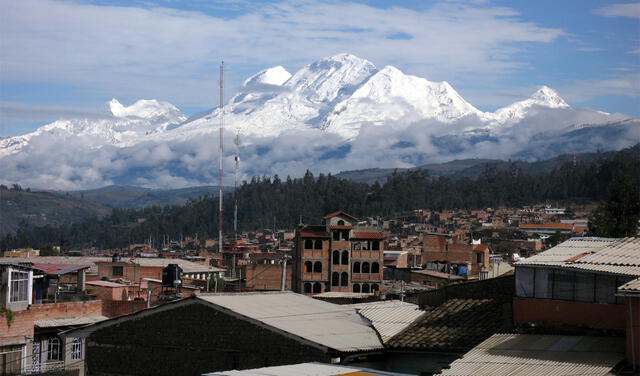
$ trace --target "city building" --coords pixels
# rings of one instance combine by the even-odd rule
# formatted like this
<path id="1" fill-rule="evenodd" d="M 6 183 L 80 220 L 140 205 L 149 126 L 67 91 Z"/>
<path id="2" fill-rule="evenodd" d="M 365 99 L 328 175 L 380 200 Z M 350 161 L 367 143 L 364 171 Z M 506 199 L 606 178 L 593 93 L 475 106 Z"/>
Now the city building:
<path id="1" fill-rule="evenodd" d="M 361 227 L 357 225 L 358 219 L 348 214 L 340 211 L 324 216 L 324 225 L 304 225 L 296 230 L 295 243 L 295 255 L 293 263 L 293 285 L 294 291 L 306 294 L 317 294 L 329 291 L 340 292 L 371 293 L 375 294 L 380 292 L 382 288 L 383 272 L 383 260 L 385 244 L 385 236 L 375 228 Z"/>

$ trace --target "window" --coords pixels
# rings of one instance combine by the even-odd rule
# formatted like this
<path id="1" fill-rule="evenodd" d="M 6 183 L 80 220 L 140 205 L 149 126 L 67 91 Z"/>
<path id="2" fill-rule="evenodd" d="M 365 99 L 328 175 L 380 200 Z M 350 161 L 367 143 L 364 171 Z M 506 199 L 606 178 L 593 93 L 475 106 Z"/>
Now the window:
<path id="1" fill-rule="evenodd" d="M 322 271 L 322 263 L 320 261 L 316 261 L 313 265 L 313 272 L 316 273 L 321 273 Z"/>
<path id="2" fill-rule="evenodd" d="M 348 286 L 348 282 L 349 276 L 347 272 L 342 272 L 341 275 L 341 281 L 340 285 L 343 286 Z"/>
<path id="3" fill-rule="evenodd" d="M 615 303 L 616 282 L 616 278 L 615 276 L 596 274 L 596 289 L 595 294 L 596 302 L 601 303 Z"/>
<path id="4" fill-rule="evenodd" d="M 339 241 L 340 239 L 340 232 L 338 230 L 334 230 L 332 233 L 332 237 L 334 241 Z"/>
<path id="5" fill-rule="evenodd" d="M 338 220 L 337 223 L 337 225 L 342 226 L 346 225 L 345 224 L 344 220 Z"/>
<path id="6" fill-rule="evenodd" d="M 358 293 L 360 293 L 360 285 L 358 284 L 354 284 L 353 287 L 353 292 Z"/>
<path id="7" fill-rule="evenodd" d="M 332 275 L 332 280 L 331 285 L 334 286 L 339 286 L 339 284 L 340 274 L 337 272 L 333 272 Z"/>
<path id="8" fill-rule="evenodd" d="M 311 273 L 312 271 L 312 262 L 310 261 L 306 261 L 304 264 L 304 271 L 307 273 Z"/>
<path id="9" fill-rule="evenodd" d="M 317 282 L 313 284 L 313 293 L 321 293 L 322 291 L 322 287 L 321 283 Z"/>
<path id="10" fill-rule="evenodd" d="M 354 262 L 353 267 L 353 273 L 360 273 L 360 262 Z"/>
<path id="11" fill-rule="evenodd" d="M 28 285 L 29 281 L 29 272 L 11 271 L 11 283 L 10 302 L 28 301 L 29 299 Z"/>
<path id="12" fill-rule="evenodd" d="M 307 249 L 313 249 L 313 240 L 310 239 L 306 239 L 304 242 L 304 248 Z"/>
<path id="13" fill-rule="evenodd" d="M 61 354 L 60 341 L 58 338 L 52 337 L 54 338 L 49 338 L 47 341 L 47 354 L 46 359 L 49 360 L 61 360 Z"/>
<path id="14" fill-rule="evenodd" d="M 377 284 L 372 284 L 371 288 L 371 292 L 373 293 L 379 291 L 379 285 Z"/>
<path id="15" fill-rule="evenodd" d="M 380 250 L 380 242 L 376 240 L 372 242 L 372 250 L 376 250 L 376 251 Z"/>
<path id="16" fill-rule="evenodd" d="M 346 250 L 342 252 L 341 260 L 341 264 L 344 265 L 348 265 L 349 263 L 349 252 Z"/>
<path id="17" fill-rule="evenodd" d="M 112 266 L 112 276 L 122 276 L 124 275 L 123 271 L 123 267 L 121 266 Z"/>
<path id="18" fill-rule="evenodd" d="M 340 263 L 340 252 L 336 250 L 332 252 L 332 264 L 335 265 L 339 265 Z"/>
<path id="19" fill-rule="evenodd" d="M 83 351 L 82 344 L 82 339 L 80 338 L 74 338 L 72 345 L 71 354 L 72 352 L 72 360 L 78 360 L 82 359 L 82 349 Z"/>
<path id="20" fill-rule="evenodd" d="M 379 267 L 379 263 L 377 262 L 373 262 L 371 265 L 371 273 L 378 273 L 380 272 Z"/>
<path id="21" fill-rule="evenodd" d="M 534 268 L 535 286 L 535 297 L 537 298 L 550 299 L 551 297 L 553 278 L 553 274 L 551 269 L 539 268 Z"/>
<path id="22" fill-rule="evenodd" d="M 553 271 L 553 299 L 564 300 L 574 300 L 574 272 L 565 270 L 558 269 Z"/>
<path id="23" fill-rule="evenodd" d="M 369 285 L 367 283 L 363 283 L 365 284 L 362 284 L 362 293 L 369 293 Z"/>
<path id="24" fill-rule="evenodd" d="M 518 267 L 516 270 L 516 296 L 521 297 L 534 297 L 534 268 Z"/>
<path id="25" fill-rule="evenodd" d="M 322 240 L 315 240 L 314 245 L 314 249 L 321 250 L 323 245 L 322 242 L 323 244 Z"/>
<path id="26" fill-rule="evenodd" d="M 368 262 L 363 262 L 362 265 L 362 273 L 370 273 L 370 266 Z"/>
<path id="27" fill-rule="evenodd" d="M 591 273 L 576 272 L 575 293 L 575 300 L 578 301 L 593 302 L 595 298 L 594 291 L 595 293 L 595 274 Z"/>
<path id="28" fill-rule="evenodd" d="M 477 252 L 476 255 L 476 263 L 478 264 L 482 264 L 484 259 L 484 254 L 481 252 Z"/>
<path id="29" fill-rule="evenodd" d="M 312 284 L 309 282 L 308 282 L 304 284 L 304 293 L 312 293 Z"/>

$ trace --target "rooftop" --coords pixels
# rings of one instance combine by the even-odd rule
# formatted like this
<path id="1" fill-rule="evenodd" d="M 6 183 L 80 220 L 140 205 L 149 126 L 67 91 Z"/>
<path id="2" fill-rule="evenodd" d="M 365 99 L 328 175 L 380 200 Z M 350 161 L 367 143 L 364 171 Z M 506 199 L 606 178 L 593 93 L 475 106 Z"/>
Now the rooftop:
<path id="1" fill-rule="evenodd" d="M 636 276 L 640 276 L 640 238 L 624 238 L 620 239 L 602 238 L 572 238 L 546 251 L 534 256 L 517 262 L 515 266 L 551 266 L 600 272 Z"/>
<path id="2" fill-rule="evenodd" d="M 197 299 L 208 302 L 302 338 L 329 348 L 346 352 L 366 350 L 381 349 L 382 345 L 374 329 L 351 308 L 326 302 L 290 292 L 261 292 L 259 293 L 205 294 L 198 295 Z"/>
<path id="3" fill-rule="evenodd" d="M 505 311 L 504 304 L 492 299 L 451 299 L 434 308 L 426 310 L 426 314 L 413 324 L 389 340 L 386 345 L 391 348 L 407 350 L 456 352 L 467 351 L 496 332 L 509 329 L 511 322 L 510 312 Z"/>
<path id="4" fill-rule="evenodd" d="M 103 321 L 108 319 L 107 317 L 100 315 L 86 315 L 82 316 L 74 317 L 52 318 L 48 318 L 40 319 L 35 320 L 34 324 L 36 327 L 43 328 L 53 327 L 72 326 L 85 325 Z"/>
<path id="5" fill-rule="evenodd" d="M 405 302 L 395 301 L 385 301 L 381 302 L 362 303 L 351 306 L 357 306 L 356 310 L 359 314 L 367 319 L 373 326 L 379 334 L 383 342 L 386 343 L 394 336 L 423 316 L 426 312 L 419 309 L 418 305 Z"/>
<path id="6" fill-rule="evenodd" d="M 375 370 L 361 367 L 340 365 L 328 364 L 313 362 L 309 363 L 304 363 L 280 366 L 267 367 L 255 369 L 225 371 L 208 373 L 202 376 L 402 376 L 406 374 Z"/>
<path id="7" fill-rule="evenodd" d="M 547 335 L 495 334 L 452 363 L 450 368 L 442 371 L 441 375 L 472 376 L 486 376 L 527 375 L 540 376 L 563 375 L 609 375 L 612 368 L 624 359 L 624 337 L 602 337 Z"/>
<path id="8" fill-rule="evenodd" d="M 39 263 L 34 263 L 32 268 L 42 271 L 48 275 L 63 275 L 73 273 L 75 273 L 80 270 L 86 269 L 90 269 L 90 265 L 72 264 L 61 264 Z"/>

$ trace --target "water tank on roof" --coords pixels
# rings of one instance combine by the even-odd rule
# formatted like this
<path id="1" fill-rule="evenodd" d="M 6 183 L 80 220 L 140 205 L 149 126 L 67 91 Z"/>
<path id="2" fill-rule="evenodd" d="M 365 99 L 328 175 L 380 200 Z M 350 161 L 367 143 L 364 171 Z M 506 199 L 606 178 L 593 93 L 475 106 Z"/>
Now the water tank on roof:
<path id="1" fill-rule="evenodd" d="M 177 287 L 181 282 L 182 269 L 176 264 L 170 264 L 163 268 L 162 279 L 162 285 L 164 286 Z"/>
<path id="2" fill-rule="evenodd" d="M 112 255 L 112 262 L 120 262 L 121 260 L 121 256 L 117 253 L 116 253 Z"/>

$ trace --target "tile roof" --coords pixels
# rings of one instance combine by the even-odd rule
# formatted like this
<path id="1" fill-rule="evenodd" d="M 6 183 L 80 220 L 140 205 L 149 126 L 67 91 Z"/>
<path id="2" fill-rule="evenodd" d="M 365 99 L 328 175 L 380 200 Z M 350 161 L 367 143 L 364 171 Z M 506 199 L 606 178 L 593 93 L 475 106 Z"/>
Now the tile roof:
<path id="1" fill-rule="evenodd" d="M 625 275 L 640 276 L 640 238 L 624 238 L 620 239 L 602 238 L 572 238 L 544 252 L 517 262 L 515 266 L 551 266 L 599 272 Z"/>
<path id="2" fill-rule="evenodd" d="M 80 270 L 86 269 L 90 269 L 90 265 L 72 264 L 62 264 L 40 263 L 34 263 L 32 268 L 40 270 L 49 275 L 62 275 L 66 274 L 75 273 Z"/>
<path id="3" fill-rule="evenodd" d="M 518 225 L 520 228 L 529 229 L 568 229 L 566 230 L 573 229 L 574 224 L 570 223 L 545 223 L 539 224 L 526 223 Z"/>
<path id="4" fill-rule="evenodd" d="M 334 212 L 324 216 L 323 219 L 329 219 L 339 215 L 345 216 L 352 219 L 357 221 L 358 219 L 358 218 L 346 213 L 342 211 L 337 211 L 335 212 Z"/>
<path id="5" fill-rule="evenodd" d="M 426 314 L 415 323 L 390 339 L 386 345 L 390 348 L 423 351 L 462 352 L 467 351 L 496 332 L 509 329 L 511 318 L 509 313 L 505 312 L 504 304 L 492 299 L 451 299 L 432 309 L 427 309 Z"/>
<path id="6" fill-rule="evenodd" d="M 351 237 L 351 239 L 378 239 L 382 240 L 386 238 L 385 237 L 382 233 L 378 232 L 368 231 L 370 232 L 359 232 L 353 231 Z"/>
<path id="7" fill-rule="evenodd" d="M 609 375 L 611 370 L 625 358 L 624 337 L 607 337 L 507 334 L 495 334 L 468 352 L 462 358 L 452 362 L 450 368 L 442 371 L 441 376 L 512 376 L 527 375 L 540 376 L 569 375 L 581 376 L 586 375 Z"/>
<path id="8" fill-rule="evenodd" d="M 263 292 L 261 293 L 241 293 L 207 294 L 198 295 L 197 299 L 222 307 L 241 315 L 261 322 L 265 324 L 322 346 L 340 351 L 348 352 L 381 349 L 382 345 L 374 329 L 369 326 L 352 308 L 330 303 L 291 292 Z"/>

